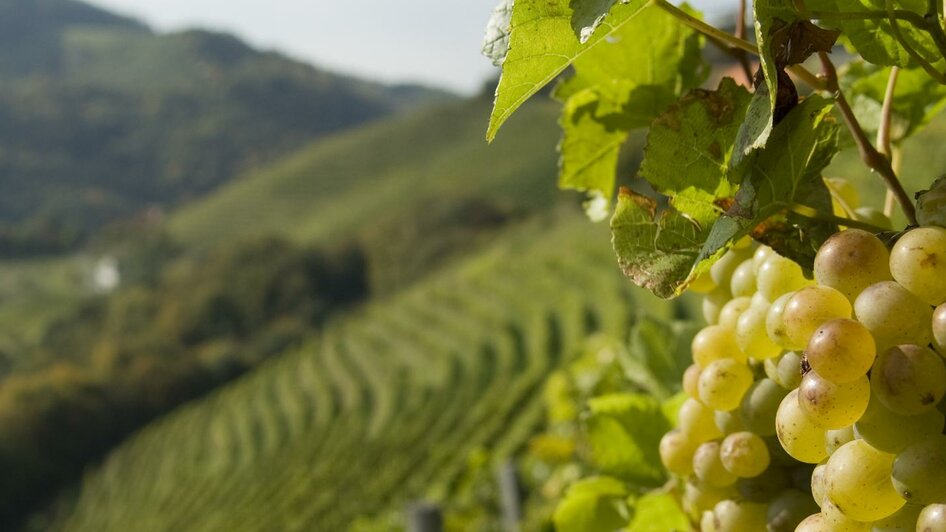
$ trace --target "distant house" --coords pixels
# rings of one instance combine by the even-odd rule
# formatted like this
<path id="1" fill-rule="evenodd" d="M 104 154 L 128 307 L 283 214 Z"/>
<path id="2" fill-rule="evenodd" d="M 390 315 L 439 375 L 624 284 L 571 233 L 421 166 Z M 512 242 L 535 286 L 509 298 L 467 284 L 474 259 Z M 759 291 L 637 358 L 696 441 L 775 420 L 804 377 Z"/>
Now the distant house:
<path id="1" fill-rule="evenodd" d="M 114 291 L 120 284 L 121 280 L 121 276 L 117 259 L 113 256 L 102 256 L 96 263 L 93 269 L 92 276 L 92 282 L 93 288 L 96 292 L 105 294 Z"/>

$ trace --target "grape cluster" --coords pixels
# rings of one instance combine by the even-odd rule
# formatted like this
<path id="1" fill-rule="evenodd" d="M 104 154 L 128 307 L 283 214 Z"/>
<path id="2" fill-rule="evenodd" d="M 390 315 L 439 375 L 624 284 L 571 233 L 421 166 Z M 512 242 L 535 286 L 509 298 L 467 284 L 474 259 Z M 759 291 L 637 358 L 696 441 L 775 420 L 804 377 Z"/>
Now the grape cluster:
<path id="1" fill-rule="evenodd" d="M 871 232 L 846 228 L 826 241 L 816 255 L 813 280 L 807 279 L 799 265 L 765 247 L 744 242 L 727 252 L 692 288 L 704 294 L 703 313 L 708 325 L 695 336 L 692 345 L 693 363 L 682 377 L 686 399 L 680 410 L 677 427 L 662 438 L 659 451 L 665 467 L 682 481 L 684 506 L 704 532 L 800 531 L 946 532 L 946 400 L 946 228 L 920 227 L 904 233 L 891 250 Z"/>

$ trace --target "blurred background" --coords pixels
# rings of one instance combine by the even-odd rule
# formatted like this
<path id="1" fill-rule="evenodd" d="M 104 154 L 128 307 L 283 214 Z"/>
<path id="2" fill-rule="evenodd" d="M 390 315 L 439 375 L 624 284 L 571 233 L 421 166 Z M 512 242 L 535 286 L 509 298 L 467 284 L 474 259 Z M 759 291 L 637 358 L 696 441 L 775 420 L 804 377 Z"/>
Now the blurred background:
<path id="1" fill-rule="evenodd" d="M 548 526 L 549 504 L 579 472 L 562 467 L 577 450 L 569 437 L 542 432 L 551 419 L 574 419 L 580 399 L 625 370 L 609 366 L 632 330 L 687 338 L 682 324 L 696 322 L 689 301 L 661 302 L 631 287 L 615 267 L 606 224 L 592 224 L 580 214 L 580 196 L 556 191 L 559 105 L 541 93 L 514 117 L 491 146 L 483 140 L 498 71 L 478 51 L 495 0 L 368 2 L 176 0 L 0 0 L 0 530 L 402 530 L 412 517 L 436 515 L 451 530 L 501 530 L 504 522 L 523 520 L 526 531 Z M 946 168 L 931 139 L 946 126 L 940 121 L 905 148 L 908 168 Z M 619 173 L 633 177 L 644 138 L 632 135 Z M 695 2 L 713 21 L 734 18 L 718 1 Z M 842 156 L 836 171 L 861 180 L 854 157 Z M 670 373 L 682 371 L 672 346 L 663 345 Z M 711 57 L 721 75 L 733 66 L 721 55 Z M 879 187 L 863 185 L 865 197 L 878 197 Z M 581 378 L 562 381 L 565 368 Z"/>

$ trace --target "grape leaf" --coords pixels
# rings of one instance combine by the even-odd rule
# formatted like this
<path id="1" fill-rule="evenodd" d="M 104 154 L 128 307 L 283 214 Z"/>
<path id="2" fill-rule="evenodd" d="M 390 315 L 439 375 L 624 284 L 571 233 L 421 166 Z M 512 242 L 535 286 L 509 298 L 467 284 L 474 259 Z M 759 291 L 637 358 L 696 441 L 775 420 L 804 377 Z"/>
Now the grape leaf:
<path id="1" fill-rule="evenodd" d="M 662 435 L 670 429 L 670 424 L 664 415 L 661 403 L 653 397 L 641 394 L 620 393 L 596 397 L 589 400 L 590 415 L 585 420 L 586 433 L 591 450 L 591 460 L 600 471 L 639 485 L 650 486 L 660 485 L 666 479 L 657 449 Z"/>
<path id="2" fill-rule="evenodd" d="M 831 115 L 832 103 L 824 98 L 811 96 L 795 109 L 774 129 L 767 148 L 755 152 L 746 160 L 742 184 L 733 203 L 714 225 L 698 260 L 707 260 L 720 254 L 727 244 L 748 234 L 807 268 L 812 266 L 815 253 L 823 241 L 838 230 L 834 223 L 808 219 L 801 220 L 793 206 L 799 205 L 824 213 L 831 213 L 831 200 L 820 174 L 837 152 L 839 127 Z"/>
<path id="3" fill-rule="evenodd" d="M 482 47 L 482 53 L 490 59 L 495 66 L 502 66 L 508 51 L 511 21 L 513 6 L 513 0 L 501 0 L 494 9 L 485 31 L 484 40 Z"/>
<path id="4" fill-rule="evenodd" d="M 701 83 L 708 71 L 702 58 L 700 36 L 656 6 L 645 10 L 604 42 L 574 61 L 575 76 L 558 86 L 555 95 L 564 102 L 560 124 L 563 130 L 563 137 L 559 147 L 561 153 L 559 184 L 561 188 L 583 191 L 600 200 L 589 204 L 600 208 L 595 209 L 603 220 L 614 189 L 615 173 L 620 150 L 631 130 L 645 127 L 682 92 Z"/>
<path id="5" fill-rule="evenodd" d="M 628 491 L 625 485 L 617 479 L 601 476 L 582 479 L 576 482 L 571 486 L 554 510 L 553 521 L 558 532 L 578 532 L 615 530 L 625 525 L 627 521 L 627 509 L 625 501 Z"/>
<path id="6" fill-rule="evenodd" d="M 691 362 L 690 348 L 692 339 L 697 331 L 694 323 L 687 321 L 669 322 L 645 315 L 631 328 L 629 348 L 621 352 L 621 362 L 629 380 L 639 385 L 649 393 L 659 399 L 666 399 L 680 390 L 680 383 L 684 372 Z"/>
<path id="7" fill-rule="evenodd" d="M 574 10 L 574 14 L 572 18 L 572 24 L 573 30 L 579 37 L 579 41 L 583 43 L 587 42 L 591 37 L 596 29 L 604 20 L 608 12 L 614 4 L 616 0 L 573 0 L 571 4 Z"/>
<path id="8" fill-rule="evenodd" d="M 690 521 L 678 502 L 672 495 L 655 491 L 644 495 L 634 503 L 635 514 L 626 532 L 684 532 L 692 529 Z"/>
<path id="9" fill-rule="evenodd" d="M 895 89 L 895 104 L 893 108 L 890 132 L 892 142 L 899 143 L 919 131 L 946 107 L 946 86 L 941 85 L 919 69 L 901 69 L 898 74 Z M 841 86 L 862 126 L 871 137 L 875 136 L 880 124 L 883 103 L 891 68 L 872 65 L 862 61 L 854 61 L 845 66 L 840 75 Z"/>
<path id="10" fill-rule="evenodd" d="M 502 63 L 503 68 L 487 133 L 487 139 L 492 140 L 502 124 L 518 107 L 559 74 L 576 59 L 607 39 L 635 17 L 650 3 L 646 0 L 629 0 L 616 5 L 611 9 L 600 24 L 603 30 L 594 32 L 585 42 L 581 42 L 573 29 L 573 21 L 576 15 L 575 0 L 516 0 L 513 4 L 509 28 L 508 50 Z"/>
<path id="11" fill-rule="evenodd" d="M 937 225 L 942 227 L 946 227 L 946 176 L 941 176 L 932 183 L 930 189 L 922 191 L 917 194 L 917 220 L 920 226 L 931 225 Z"/>

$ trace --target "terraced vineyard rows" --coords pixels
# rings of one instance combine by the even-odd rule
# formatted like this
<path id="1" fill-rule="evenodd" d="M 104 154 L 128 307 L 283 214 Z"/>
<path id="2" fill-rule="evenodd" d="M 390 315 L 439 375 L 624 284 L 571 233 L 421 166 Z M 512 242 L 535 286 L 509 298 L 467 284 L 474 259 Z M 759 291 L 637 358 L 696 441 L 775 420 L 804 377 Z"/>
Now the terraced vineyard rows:
<path id="1" fill-rule="evenodd" d="M 456 268 L 404 294 L 331 324 L 322 335 L 214 394 L 150 426 L 113 453 L 100 469 L 88 475 L 73 511 L 53 528 L 72 531 L 227 530 L 344 530 L 355 516 L 376 514 L 418 497 L 446 498 L 464 470 L 469 452 L 485 446 L 497 460 L 519 449 L 543 416 L 539 394 L 546 375 L 574 351 L 590 330 L 603 329 L 622 335 L 634 313 L 629 285 L 616 270 L 603 230 L 579 219 L 530 244 L 536 232 L 514 236 L 474 262 Z"/>

